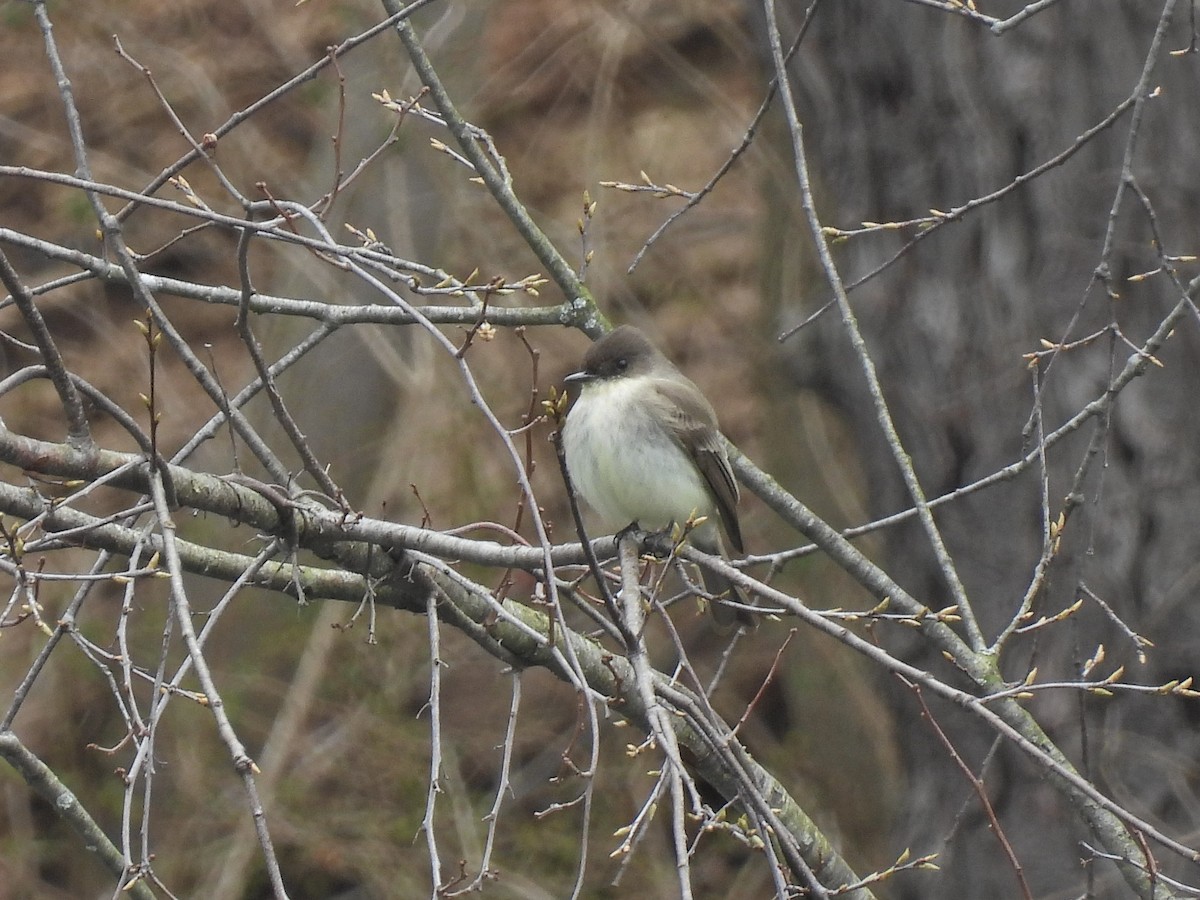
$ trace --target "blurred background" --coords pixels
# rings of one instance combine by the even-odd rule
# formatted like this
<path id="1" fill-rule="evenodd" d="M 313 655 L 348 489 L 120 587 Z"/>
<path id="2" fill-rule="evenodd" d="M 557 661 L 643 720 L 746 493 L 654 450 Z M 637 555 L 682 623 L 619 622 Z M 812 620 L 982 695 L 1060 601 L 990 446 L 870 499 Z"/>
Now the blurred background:
<path id="1" fill-rule="evenodd" d="M 604 4 L 565 0 L 433 4 L 417 21 L 425 45 L 463 112 L 492 134 L 530 211 L 566 256 L 578 260 L 584 191 L 599 202 L 589 232 L 589 285 L 609 317 L 640 324 L 708 395 L 735 444 L 836 528 L 855 525 L 909 506 L 835 310 L 781 343 L 776 337 L 830 300 L 800 209 L 788 134 L 774 112 L 725 179 L 627 271 L 645 241 L 682 200 L 602 188 L 603 180 L 701 188 L 740 143 L 772 77 L 760 5 L 739 0 Z M 1152 220 L 1168 254 L 1194 254 L 1200 239 L 1195 53 L 1161 58 L 1137 136 L 1132 173 L 1145 198 L 1112 211 L 1132 122 L 1127 112 L 1058 166 L 931 235 L 851 294 L 899 431 L 929 497 L 969 484 L 1020 458 L 1034 393 L 1024 354 L 1110 327 L 1139 345 L 1180 297 L 1170 277 L 1127 278 L 1159 267 Z M 819 212 L 829 227 L 914 219 L 987 195 L 1064 151 L 1133 93 L 1163 7 L 1159 3 L 1064 0 L 999 37 L 963 17 L 909 2 L 824 0 L 792 66 Z M 385 610 L 372 646 L 349 608 L 248 593 L 220 623 L 209 657 L 234 722 L 259 764 L 272 833 L 293 899 L 425 897 L 428 861 L 419 830 L 427 788 L 429 654 L 424 620 Z M 1015 897 L 1013 877 L 975 800 L 907 691 L 839 645 L 799 631 L 742 736 L 862 873 L 888 866 L 904 849 L 939 854 L 940 872 L 907 875 L 879 889 L 885 898 Z M 1197 333 L 1194 314 L 1166 345 L 1157 367 L 1121 395 L 1036 610 L 1048 616 L 1072 604 L 1085 585 L 1156 646 L 1143 666 L 1126 635 L 1093 605 L 1063 628 L 1020 643 L 1005 674 L 1070 679 L 1099 642 L 1145 684 L 1190 676 L 1198 655 Z M 188 150 L 142 74 L 114 51 L 113 35 L 145 67 L 190 131 L 202 135 L 384 15 L 375 2 L 127 1 L 50 6 L 98 180 L 137 190 Z M 362 327 L 341 331 L 281 381 L 285 396 L 352 506 L 368 515 L 447 528 L 489 519 L 512 524 L 517 494 L 510 465 L 432 341 L 414 329 Z M 420 88 L 394 35 L 383 34 L 339 60 L 346 107 L 339 131 L 339 79 L 328 69 L 221 140 L 215 158 L 242 189 L 311 202 L 385 139 L 395 120 L 370 94 L 407 98 Z M 337 200 L 333 220 L 373 231 L 397 253 L 461 276 L 526 276 L 539 266 L 487 194 L 427 139 L 446 136 L 416 120 L 404 123 L 398 144 Z M 268 897 L 242 794 L 204 709 L 176 702 L 163 725 L 152 821 L 157 873 L 182 897 Z M 1032 706 L 1053 737 L 1111 796 L 1188 841 L 1200 825 L 1194 701 L 1044 694 Z M 577 811 L 538 821 L 532 814 L 573 791 L 552 781 L 577 728 L 575 695 L 546 672 L 523 673 L 525 699 L 491 896 L 567 897 L 579 852 Z M 933 709 L 969 765 L 984 768 L 992 801 L 1037 898 L 1126 897 L 1106 868 L 1088 885 L 1073 814 L 1021 759 L 952 708 Z M 445 857 L 477 859 L 509 707 L 510 674 L 449 628 L 444 631 Z M 120 754 L 102 752 L 125 734 L 106 682 L 85 658 L 58 651 L 15 726 L 113 835 L 121 815 Z M 1027 586 L 1042 543 L 1041 489 L 1034 471 L 943 507 L 938 520 L 988 634 L 1004 625 Z M 29 6 L 9 1 L 0 8 L 0 163 L 72 173 L 62 109 Z M 0 770 L 0 898 L 109 896 L 112 879 L 12 772 Z M 84 281 L 41 306 L 75 370 L 133 410 L 147 370 L 133 304 L 123 288 Z M 616 734 L 603 747 L 585 897 L 672 896 L 677 890 L 668 851 L 642 846 L 615 888 L 612 833 L 640 806 L 649 782 L 621 765 L 626 737 Z M 584 335 L 546 327 L 524 336 L 540 352 L 535 366 L 516 335 L 504 329 L 471 357 L 490 402 L 510 428 L 579 361 Z M 0 178 L 0 225 L 98 253 L 94 220 L 81 194 L 26 179 Z M 1132 351 L 1109 332 L 1057 361 L 1040 396 L 1049 430 L 1098 396 Z M 354 279 L 295 249 L 257 248 L 252 260 L 260 292 L 351 303 L 381 302 Z M 882 530 L 859 545 L 933 610 L 950 603 L 918 526 Z M 232 392 L 250 377 L 228 309 L 160 298 Z M 207 230 L 156 254 L 148 271 L 206 283 L 238 285 L 233 238 Z M 769 880 L 737 843 L 714 840 L 697 863 L 698 897 L 768 897 Z M 716 703 L 734 721 L 763 680 L 790 624 L 766 624 L 739 649 Z M 870 601 L 828 562 L 810 555 L 776 576 L 815 607 L 861 608 Z M 163 442 L 177 448 L 211 412 L 180 365 L 165 358 Z M 46 386 L 0 399 L 8 427 L 55 441 L 63 438 L 55 394 Z M 838 242 L 834 256 L 849 283 L 876 269 L 918 232 L 908 227 Z M 560 539 L 573 535 L 545 428 L 533 433 L 534 484 Z M 798 541 L 752 496 L 742 502 L 743 531 L 752 554 L 793 547 Z M 0 683 L 11 692 L 43 643 L 35 628 L 10 628 L 0 638 Z M 1051 508 L 1056 514 L 1092 439 L 1087 427 L 1055 446 L 1049 469 Z M 129 244 L 145 253 L 186 225 L 181 218 L 137 213 L 126 224 Z M 119 593 L 97 591 L 80 622 L 100 642 L 111 640 Z M 149 588 L 130 632 L 152 655 L 164 622 Z M 881 628 L 877 640 L 910 663 L 938 666 L 915 636 Z M 34 253 L 5 248 L 27 284 L 69 271 Z M 303 335 L 297 323 L 261 317 L 259 336 L 279 353 Z M 723 644 L 690 618 L 681 623 L 698 659 L 718 660 Z M 206 444 L 196 465 L 217 474 L 232 469 L 227 440 Z M 1192 37 L 1184 3 L 1166 33 L 1169 49 L 1186 49 Z M 204 167 L 188 168 L 192 188 L 215 204 L 221 193 Z M 783 3 L 785 43 L 796 34 L 803 8 Z M 42 592 L 50 621 L 72 592 Z M 1004 17 L 1022 4 L 998 0 L 982 11 Z M 1104 259 L 1116 298 L 1092 278 Z M 31 362 L 8 346 L 6 372 Z M 26 334 L 10 307 L 0 328 Z M 114 427 L 104 445 L 133 449 Z"/>

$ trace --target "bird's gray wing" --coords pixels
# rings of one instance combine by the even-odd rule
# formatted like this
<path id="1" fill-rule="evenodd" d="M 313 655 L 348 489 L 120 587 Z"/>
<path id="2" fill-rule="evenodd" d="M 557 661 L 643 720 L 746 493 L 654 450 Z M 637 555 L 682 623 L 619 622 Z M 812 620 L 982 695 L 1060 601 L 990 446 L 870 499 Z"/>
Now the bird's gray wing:
<path id="1" fill-rule="evenodd" d="M 739 497 L 739 491 L 722 440 L 713 408 L 697 387 L 689 379 L 657 379 L 655 384 L 667 428 L 694 461 L 715 501 L 723 528 L 730 542 L 738 553 L 744 552 L 736 508 Z"/>

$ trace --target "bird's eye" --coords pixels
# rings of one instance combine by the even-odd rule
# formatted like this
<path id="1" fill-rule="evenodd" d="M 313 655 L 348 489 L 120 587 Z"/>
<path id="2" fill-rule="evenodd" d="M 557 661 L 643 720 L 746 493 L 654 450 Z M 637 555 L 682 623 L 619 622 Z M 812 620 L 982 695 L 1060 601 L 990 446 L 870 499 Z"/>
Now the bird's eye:
<path id="1" fill-rule="evenodd" d="M 623 371 L 627 369 L 628 365 L 628 360 L 625 358 L 621 358 L 616 361 L 616 367 L 618 371 Z"/>

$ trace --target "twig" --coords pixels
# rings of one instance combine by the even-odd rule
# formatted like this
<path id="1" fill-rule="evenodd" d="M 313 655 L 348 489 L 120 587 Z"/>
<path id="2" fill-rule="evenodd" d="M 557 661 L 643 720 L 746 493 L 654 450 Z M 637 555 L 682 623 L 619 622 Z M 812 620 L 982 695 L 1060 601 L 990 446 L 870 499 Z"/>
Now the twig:
<path id="1" fill-rule="evenodd" d="M 430 658 L 430 673 L 429 696 L 426 706 L 429 712 L 430 744 L 431 751 L 425 809 L 421 824 L 429 857 L 432 886 L 431 898 L 436 898 L 442 892 L 443 886 L 442 870 L 436 835 L 435 822 L 436 799 L 442 789 L 440 783 L 442 776 L 441 693 L 440 631 L 436 609 L 438 595 L 433 591 L 428 593 L 426 619 Z"/>
<path id="2" fill-rule="evenodd" d="M 531 249 L 572 304 L 572 322 L 594 338 L 608 330 L 607 323 L 588 291 L 570 265 L 533 221 L 501 171 L 480 148 L 477 134 L 460 115 L 423 49 L 410 23 L 404 19 L 396 21 L 395 29 L 421 79 L 463 154 Z M 393 16 L 399 12 L 398 0 L 383 0 L 384 8 Z"/>
<path id="3" fill-rule="evenodd" d="M 155 895 L 148 885 L 136 877 L 128 878 L 124 857 L 78 799 L 45 763 L 25 747 L 15 734 L 7 730 L 0 730 L 0 754 L 24 779 L 29 786 L 56 812 L 63 817 L 89 848 L 94 850 L 103 864 L 123 882 L 120 888 L 139 900 L 155 900 Z"/>
<path id="4" fill-rule="evenodd" d="M 758 129 L 772 103 L 778 88 L 778 74 L 769 84 L 766 94 L 739 143 L 709 180 L 699 191 L 692 193 L 679 191 L 677 195 L 687 197 L 685 205 L 668 217 L 643 244 L 627 269 L 627 274 L 632 274 L 647 252 L 676 221 L 705 199 L 751 145 L 757 134 Z M 812 22 L 820 0 L 812 0 L 797 35 L 785 56 L 785 61 L 790 60 L 798 50 Z M 615 186 L 610 183 L 601 186 Z"/>
<path id="5" fill-rule="evenodd" d="M 1034 900 L 1024 875 L 1023 868 L 1006 836 L 988 796 L 986 788 L 981 779 L 977 777 L 960 755 L 933 715 L 926 702 L 919 684 L 909 681 L 902 676 L 898 676 L 901 682 L 911 690 L 920 705 L 922 718 L 928 723 L 952 760 L 966 778 L 978 797 L 982 808 L 988 820 L 990 828 L 997 839 L 1015 875 L 1020 893 L 1024 900 Z"/>
<path id="6" fill-rule="evenodd" d="M 783 642 L 778 649 L 770 667 L 754 696 L 733 728 L 731 734 L 736 735 L 752 713 L 776 675 L 781 660 L 784 652 L 796 633 L 798 629 L 792 628 Z"/>
<path id="7" fill-rule="evenodd" d="M 276 419 L 301 459 L 305 470 L 328 497 L 340 496 L 340 489 L 317 459 L 308 442 L 287 407 L 279 390 L 249 321 L 249 305 L 251 297 L 256 293 L 250 277 L 248 256 L 250 233 L 243 230 L 239 235 L 237 255 L 242 295 L 242 301 L 235 324 L 238 334 L 246 348 L 269 400 Z M 228 421 L 233 411 L 226 398 L 223 413 Z"/>
<path id="8" fill-rule="evenodd" d="M 826 279 L 834 293 L 844 326 L 865 379 L 875 409 L 876 419 L 894 459 L 899 467 L 943 579 L 949 589 L 954 604 L 959 607 L 971 646 L 978 650 L 985 646 L 985 640 L 954 564 L 946 548 L 908 454 L 898 435 L 871 356 L 833 259 L 815 208 L 802 137 L 802 128 L 788 78 L 776 19 L 775 0 L 763 0 L 780 97 L 789 125 L 797 181 L 801 194 L 801 201 Z"/>
<path id="9" fill-rule="evenodd" d="M 193 628 L 191 620 L 192 613 L 182 581 L 182 569 L 175 541 L 174 528 L 160 479 L 155 474 L 150 485 L 160 526 L 164 559 L 170 576 L 171 596 L 175 617 L 193 666 L 215 720 L 218 734 L 225 744 L 235 769 L 241 777 L 267 870 L 268 877 L 276 900 L 287 900 L 287 895 L 254 780 L 258 768 L 233 729 Z"/>
<path id="10" fill-rule="evenodd" d="M 664 756 L 663 778 L 671 795 L 671 820 L 675 862 L 681 898 L 692 898 L 691 877 L 684 820 L 687 809 L 684 792 L 685 779 L 697 801 L 696 790 L 684 768 L 669 715 L 656 699 L 644 637 L 645 607 L 640 588 L 636 539 L 630 534 L 625 534 L 618 542 L 622 584 L 619 600 L 624 632 L 634 636 L 634 643 L 627 647 L 627 656 L 634 675 L 634 686 L 646 711 L 651 743 L 656 743 Z M 619 852 L 629 852 L 631 839 L 647 826 L 653 815 L 653 806 L 647 801 L 647 815 L 642 816 Z"/>
<path id="11" fill-rule="evenodd" d="M 85 450 L 93 446 L 89 425 L 80 399 L 55 341 L 29 291 L 20 280 L 5 254 L 0 250 L 0 278 L 14 300 L 32 333 L 49 376 L 58 394 L 68 425 L 68 441 L 78 449 Z"/>
<path id="12" fill-rule="evenodd" d="M 307 68 L 253 103 L 235 113 L 224 123 L 211 131 L 212 141 L 217 141 L 256 115 L 260 110 L 316 77 L 332 60 L 345 54 L 365 43 L 423 7 L 431 4 L 435 0 L 415 0 L 402 8 L 398 8 L 387 18 L 358 35 L 346 40 Z M 151 195 L 172 178 L 200 158 L 200 154 L 194 149 L 166 168 L 141 191 L 140 195 Z M 141 205 L 141 201 L 136 194 L 116 215 L 118 222 L 122 222 Z"/>

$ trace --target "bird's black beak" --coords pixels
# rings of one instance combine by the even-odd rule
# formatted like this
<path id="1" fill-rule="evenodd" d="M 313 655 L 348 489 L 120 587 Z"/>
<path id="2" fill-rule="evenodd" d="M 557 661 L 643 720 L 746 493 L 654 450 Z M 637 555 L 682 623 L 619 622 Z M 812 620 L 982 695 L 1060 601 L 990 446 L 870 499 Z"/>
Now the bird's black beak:
<path id="1" fill-rule="evenodd" d="M 594 380 L 595 376 L 591 373 L 586 371 L 580 371 L 570 374 L 564 378 L 564 382 L 568 384 L 579 384 Z"/>

